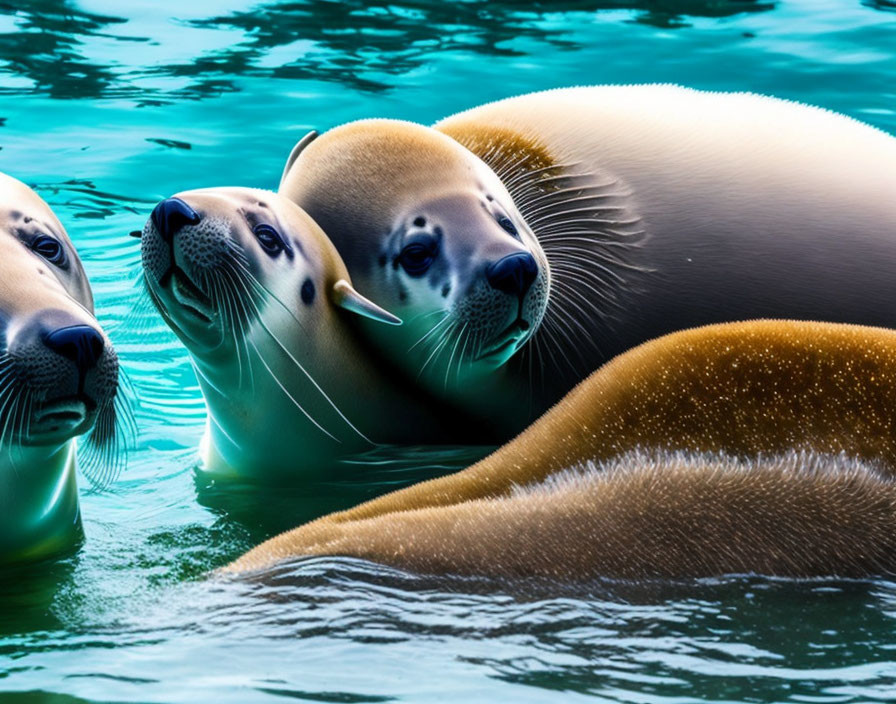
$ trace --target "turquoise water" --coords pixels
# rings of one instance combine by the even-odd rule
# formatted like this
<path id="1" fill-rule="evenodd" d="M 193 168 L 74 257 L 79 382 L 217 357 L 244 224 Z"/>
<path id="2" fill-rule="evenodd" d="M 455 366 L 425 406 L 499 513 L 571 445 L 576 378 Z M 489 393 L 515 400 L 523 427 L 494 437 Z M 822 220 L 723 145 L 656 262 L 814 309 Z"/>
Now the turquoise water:
<path id="1" fill-rule="evenodd" d="M 126 234 L 141 227 L 155 201 L 182 189 L 218 185 L 275 187 L 287 153 L 303 132 L 366 116 L 400 117 L 425 122 L 485 101 L 536 89 L 586 83 L 675 82 L 715 90 L 751 90 L 824 105 L 896 133 L 896 2 L 850 0 L 617 2 L 351 2 L 107 1 L 0 1 L 0 169 L 35 186 L 66 224 L 93 279 L 99 317 L 115 342 L 135 390 L 135 413 L 141 430 L 127 470 L 110 491 L 82 496 L 87 545 L 72 559 L 0 575 L 0 702 L 201 702 L 309 701 L 318 702 L 528 702 L 589 700 L 646 702 L 863 702 L 896 700 L 896 581 L 792 583 L 752 578 L 635 589 L 603 584 L 572 592 L 535 584 L 502 585 L 420 579 L 352 560 L 308 560 L 265 583 L 208 583 L 201 576 L 264 538 L 307 518 L 475 460 L 485 448 L 382 451 L 334 469 L 331 483 L 290 490 L 205 486 L 194 478 L 195 449 L 203 427 L 203 404 L 184 350 L 139 295 L 137 242 Z"/>

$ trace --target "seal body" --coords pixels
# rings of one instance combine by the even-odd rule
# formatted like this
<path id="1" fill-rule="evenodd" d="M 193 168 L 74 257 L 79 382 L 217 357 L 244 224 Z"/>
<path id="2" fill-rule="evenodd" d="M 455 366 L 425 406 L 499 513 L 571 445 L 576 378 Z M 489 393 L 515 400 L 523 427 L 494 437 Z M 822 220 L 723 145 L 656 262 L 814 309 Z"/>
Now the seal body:
<path id="1" fill-rule="evenodd" d="M 890 275 L 896 262 L 896 138 L 855 120 L 815 107 L 751 94 L 711 93 L 667 85 L 573 87 L 525 95 L 480 106 L 440 121 L 434 127 L 480 156 L 499 176 L 545 251 L 552 272 L 550 302 L 539 332 L 526 347 L 547 365 L 548 403 L 615 354 L 668 332 L 711 323 L 767 317 L 832 321 L 893 327 L 896 320 L 889 302 L 896 293 L 896 280 Z"/>
<path id="2" fill-rule="evenodd" d="M 203 445 L 204 469 L 220 476 L 280 480 L 326 474 L 337 459 L 380 443 L 436 442 L 443 439 L 444 425 L 424 395 L 392 382 L 367 356 L 348 321 L 350 317 L 374 318 L 379 326 L 401 321 L 353 290 L 340 256 L 317 224 L 299 207 L 275 193 L 243 188 L 208 188 L 181 193 L 156 205 L 142 232 L 142 256 L 147 290 L 168 324 L 188 348 L 208 409 L 208 425 Z"/>
<path id="3" fill-rule="evenodd" d="M 115 466 L 116 418 L 118 363 L 113 348 L 94 317 L 91 290 L 80 261 L 64 229 L 47 204 L 25 184 L 0 173 L 0 417 L 0 563 L 40 559 L 73 549 L 82 537 L 76 477 L 75 437 L 89 432 L 87 447 L 93 450 L 85 459 L 85 471 L 98 482 L 104 481 L 103 472 Z"/>
<path id="4" fill-rule="evenodd" d="M 454 418 L 458 433 L 467 421 L 490 432 L 490 440 L 504 439 L 531 418 L 527 388 L 496 373 L 539 326 L 548 300 L 550 272 L 540 246 L 517 210 L 504 184 L 479 158 L 451 139 L 430 128 L 394 120 L 363 120 L 335 128 L 314 139 L 305 139 L 294 149 L 279 191 L 307 211 L 327 233 L 340 253 L 358 289 L 404 320 L 403 326 L 390 328 L 359 320 L 369 348 L 401 379 L 462 410 Z"/>
<path id="5" fill-rule="evenodd" d="M 859 326 L 787 321 L 759 321 L 710 326 L 671 334 L 628 351 L 594 373 L 524 433 L 477 464 L 457 474 L 425 482 L 307 524 L 260 545 L 227 568 L 231 572 L 259 569 L 296 556 L 315 554 L 356 556 L 423 572 L 504 577 L 541 576 L 572 580 L 601 576 L 629 579 L 705 577 L 739 571 L 796 577 L 881 575 L 896 568 L 896 424 L 896 331 Z"/>

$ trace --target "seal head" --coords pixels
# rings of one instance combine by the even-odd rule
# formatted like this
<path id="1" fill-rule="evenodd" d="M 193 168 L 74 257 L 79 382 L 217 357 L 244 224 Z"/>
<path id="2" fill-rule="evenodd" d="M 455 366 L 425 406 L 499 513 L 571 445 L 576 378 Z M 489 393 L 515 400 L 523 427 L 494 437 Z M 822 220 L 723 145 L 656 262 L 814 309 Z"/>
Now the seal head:
<path id="1" fill-rule="evenodd" d="M 44 201 L 22 182 L 0 174 L 0 405 L 0 481 L 4 498 L 0 521 L 0 562 L 40 558 L 70 548 L 81 537 L 75 475 L 74 437 L 92 430 L 95 452 L 87 456 L 83 465 L 89 477 L 102 484 L 115 463 L 116 407 L 118 384 L 118 359 L 110 343 L 94 317 L 92 295 L 82 264 L 62 225 Z"/>
<path id="2" fill-rule="evenodd" d="M 245 188 L 212 188 L 183 192 L 157 204 L 142 232 L 142 256 L 147 288 L 160 313 L 189 350 L 209 411 L 203 455 L 205 469 L 220 475 L 262 478 L 287 478 L 325 469 L 336 456 L 369 447 L 373 440 L 387 442 L 403 438 L 395 434 L 417 431 L 417 421 L 395 422 L 405 407 L 415 416 L 416 407 L 396 400 L 358 346 L 346 320 L 361 317 L 388 328 L 402 321 L 353 289 L 343 262 L 321 228 L 299 207 L 275 193 Z M 373 400 L 368 406 L 355 403 L 358 388 L 365 388 Z M 289 430 L 290 442 L 284 442 L 284 428 Z"/>
<path id="3" fill-rule="evenodd" d="M 491 375 L 522 347 L 541 322 L 547 303 L 550 274 L 543 251 L 501 181 L 479 158 L 446 136 L 416 124 L 390 120 L 365 120 L 338 127 L 313 140 L 304 139 L 291 156 L 279 190 L 313 216 L 337 246 L 359 291 L 372 297 L 406 322 L 401 328 L 366 325 L 364 330 L 375 348 L 407 377 L 419 381 L 434 395 L 452 400 L 462 398 L 471 381 Z"/>

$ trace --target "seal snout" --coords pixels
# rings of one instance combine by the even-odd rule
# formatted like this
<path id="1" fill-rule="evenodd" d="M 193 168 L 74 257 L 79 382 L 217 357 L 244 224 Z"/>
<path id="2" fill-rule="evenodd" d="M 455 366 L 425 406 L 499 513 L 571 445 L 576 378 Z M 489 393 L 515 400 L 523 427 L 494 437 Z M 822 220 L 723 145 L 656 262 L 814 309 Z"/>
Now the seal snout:
<path id="1" fill-rule="evenodd" d="M 153 210 L 151 214 L 151 219 L 160 235 L 165 241 L 170 243 L 175 233 L 186 225 L 197 225 L 201 220 L 201 216 L 184 201 L 175 197 L 162 200 Z"/>
<path id="2" fill-rule="evenodd" d="M 486 279 L 491 287 L 512 296 L 523 298 L 538 275 L 538 266 L 534 257 L 529 252 L 518 252 L 506 256 L 488 266 L 485 271 Z"/>
<path id="3" fill-rule="evenodd" d="M 94 367 L 102 355 L 105 347 L 103 339 L 99 332 L 89 325 L 79 324 L 56 329 L 42 335 L 43 341 L 46 346 L 58 354 L 74 362 L 79 371 L 83 373 Z"/>
<path id="4" fill-rule="evenodd" d="M 109 404 L 116 394 L 118 382 L 118 358 L 99 329 L 70 313 L 56 309 L 46 309 L 32 315 L 9 342 L 8 355 L 12 364 L 10 378 L 17 388 L 26 389 L 32 420 L 28 426 L 28 436 L 70 436 L 82 432 L 100 408 Z"/>

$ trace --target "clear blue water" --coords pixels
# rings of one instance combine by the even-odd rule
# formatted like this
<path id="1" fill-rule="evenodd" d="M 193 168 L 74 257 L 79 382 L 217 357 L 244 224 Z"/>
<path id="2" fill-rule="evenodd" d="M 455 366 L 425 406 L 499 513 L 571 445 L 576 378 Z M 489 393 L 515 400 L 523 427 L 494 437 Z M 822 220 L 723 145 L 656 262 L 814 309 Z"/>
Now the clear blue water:
<path id="1" fill-rule="evenodd" d="M 502 585 L 424 580 L 347 559 L 300 562 L 272 583 L 209 583 L 202 574 L 276 531 L 403 483 L 465 465 L 481 454 L 482 448 L 382 453 L 334 470 L 331 483 L 285 491 L 200 486 L 194 478 L 195 449 L 203 427 L 203 404 L 184 349 L 142 301 L 137 284 L 138 243 L 126 234 L 141 227 L 154 201 L 184 188 L 220 185 L 275 187 L 285 156 L 302 133 L 370 115 L 429 121 L 488 100 L 557 85 L 670 81 L 715 90 L 752 90 L 827 106 L 896 133 L 896 3 L 881 0 L 513 2 L 291 2 L 112 0 L 18 0 L 0 2 L 0 169 L 33 184 L 66 223 L 92 277 L 99 313 L 131 374 L 140 434 L 127 471 L 109 492 L 82 496 L 87 545 L 71 560 L 0 575 L 0 702 L 243 702 L 291 700 L 321 702 L 531 702 L 595 700 L 637 702 L 863 702 L 896 700 L 896 581 L 798 584 L 754 578 L 632 589 L 599 585 L 572 593 L 540 585 Z"/>

